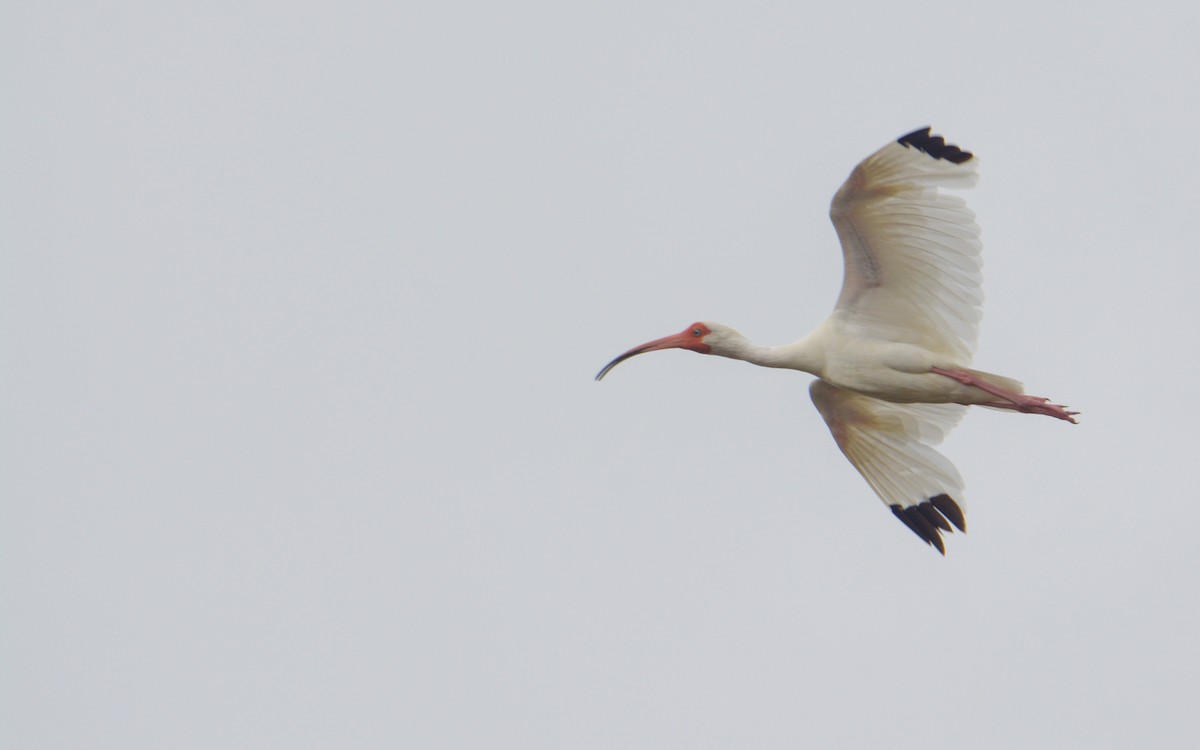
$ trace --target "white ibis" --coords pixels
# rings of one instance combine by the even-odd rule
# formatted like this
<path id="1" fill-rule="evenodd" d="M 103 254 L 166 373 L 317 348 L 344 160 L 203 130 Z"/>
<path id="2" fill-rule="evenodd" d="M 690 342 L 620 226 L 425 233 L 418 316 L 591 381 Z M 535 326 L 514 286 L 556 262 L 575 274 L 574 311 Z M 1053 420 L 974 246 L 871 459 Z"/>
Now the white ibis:
<path id="1" fill-rule="evenodd" d="M 757 346 L 726 325 L 697 321 L 679 333 L 638 346 L 615 358 L 596 375 L 598 381 L 620 362 L 644 352 L 677 348 L 742 360 L 766 367 L 796 369 L 816 376 L 809 393 L 841 450 L 892 512 L 919 537 L 945 555 L 941 532 L 965 531 L 962 478 L 951 462 L 933 448 L 962 417 L 969 404 L 1050 416 L 1075 423 L 1075 413 L 1044 398 L 1026 395 L 1019 381 L 970 368 L 982 304 L 979 227 L 962 199 L 944 194 L 938 187 L 965 188 L 975 184 L 977 158 L 924 128 L 889 143 L 855 167 L 832 201 L 830 214 L 843 248 L 844 283 L 832 314 L 810 334 L 793 343 L 779 346 Z"/>

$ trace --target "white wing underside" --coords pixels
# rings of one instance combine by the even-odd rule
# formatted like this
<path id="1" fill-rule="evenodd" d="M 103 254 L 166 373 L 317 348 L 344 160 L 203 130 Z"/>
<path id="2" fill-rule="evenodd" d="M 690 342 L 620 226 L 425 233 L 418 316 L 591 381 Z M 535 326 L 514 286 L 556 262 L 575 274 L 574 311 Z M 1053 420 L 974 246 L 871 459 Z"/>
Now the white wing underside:
<path id="1" fill-rule="evenodd" d="M 844 283 L 831 318 L 852 338 L 912 344 L 945 356 L 964 368 L 969 364 L 976 344 L 982 302 L 979 228 L 962 199 L 940 193 L 940 187 L 966 188 L 976 183 L 975 156 L 945 142 L 926 128 L 900 137 L 860 163 L 835 195 L 829 212 L 843 246 Z M 811 397 L 844 454 L 893 513 L 917 535 L 944 553 L 941 531 L 966 530 L 962 507 L 963 479 L 950 461 L 933 448 L 962 419 L 967 407 L 956 404 L 892 403 L 816 381 L 810 386 Z"/>
<path id="2" fill-rule="evenodd" d="M 956 404 L 901 404 L 884 401 L 835 387 L 822 380 L 815 380 L 809 389 L 812 398 L 842 451 L 886 504 L 907 507 L 924 502 L 940 494 L 947 494 L 961 502 L 963 484 L 961 476 L 950 461 L 933 448 L 963 418 L 967 407 Z"/>
<path id="3" fill-rule="evenodd" d="M 982 302 L 979 228 L 962 199 L 940 193 L 938 187 L 966 188 L 976 183 L 976 157 L 949 146 L 926 130 L 903 137 L 916 145 L 892 142 L 859 164 L 836 194 L 829 212 L 842 244 L 845 265 L 843 286 L 833 314 L 854 334 L 868 338 L 913 344 L 950 356 L 963 366 L 969 364 L 976 342 Z M 951 155 L 955 160 L 930 155 L 927 151 Z"/>

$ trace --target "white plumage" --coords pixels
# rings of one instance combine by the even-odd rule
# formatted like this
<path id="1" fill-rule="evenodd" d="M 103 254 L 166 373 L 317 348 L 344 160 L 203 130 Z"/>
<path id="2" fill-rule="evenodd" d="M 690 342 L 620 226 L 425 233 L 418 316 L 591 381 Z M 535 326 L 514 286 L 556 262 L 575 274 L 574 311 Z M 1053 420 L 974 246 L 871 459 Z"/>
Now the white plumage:
<path id="1" fill-rule="evenodd" d="M 868 332 L 872 337 L 911 344 L 969 361 L 975 348 L 982 303 L 979 228 L 962 198 L 941 194 L 938 186 L 964 188 L 975 185 L 977 159 L 971 157 L 960 163 L 938 158 L 897 141 L 886 146 L 857 166 L 832 200 L 830 215 L 842 244 L 845 263 L 844 284 L 834 310 L 848 326 Z"/>
<path id="2" fill-rule="evenodd" d="M 794 343 L 770 348 L 753 344 L 731 328 L 715 323 L 696 323 L 681 332 L 631 349 L 613 360 L 597 374 L 597 381 L 622 360 L 649 351 L 678 347 L 743 360 L 764 366 L 796 369 L 816 375 L 809 392 L 840 448 L 878 495 L 915 534 L 945 554 L 941 533 L 965 528 L 962 478 L 948 459 L 933 449 L 963 416 L 969 404 L 1047 415 L 1073 422 L 1074 413 L 1043 398 L 1025 395 L 1019 381 L 970 368 L 981 317 L 980 239 L 973 214 L 959 197 L 942 193 L 940 188 L 966 188 L 975 184 L 978 159 L 923 128 L 885 146 L 857 165 L 835 196 L 829 211 L 844 251 L 844 281 L 834 311 L 814 332 Z"/>

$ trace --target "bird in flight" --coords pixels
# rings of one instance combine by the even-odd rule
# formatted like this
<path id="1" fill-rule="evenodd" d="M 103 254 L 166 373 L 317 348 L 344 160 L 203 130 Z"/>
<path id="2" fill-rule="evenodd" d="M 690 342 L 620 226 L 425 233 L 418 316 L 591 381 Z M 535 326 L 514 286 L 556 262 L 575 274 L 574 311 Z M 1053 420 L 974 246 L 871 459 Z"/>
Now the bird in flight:
<path id="1" fill-rule="evenodd" d="M 970 368 L 981 316 L 981 244 L 974 216 L 961 198 L 945 194 L 940 188 L 968 188 L 976 182 L 977 158 L 923 127 L 888 144 L 857 165 L 833 198 L 830 215 L 843 248 L 844 281 L 832 314 L 810 334 L 793 343 L 779 346 L 756 345 L 725 324 L 698 321 L 681 332 L 635 347 L 613 359 L 595 377 L 599 381 L 620 362 L 646 352 L 676 348 L 742 360 L 766 367 L 796 369 L 816 376 L 809 393 L 840 449 L 892 512 L 923 541 L 945 554 L 942 532 L 965 531 L 962 478 L 951 462 L 934 448 L 962 418 L 969 404 L 1049 416 L 1074 423 L 1076 413 L 1043 397 L 1026 395 L 1020 381 Z"/>

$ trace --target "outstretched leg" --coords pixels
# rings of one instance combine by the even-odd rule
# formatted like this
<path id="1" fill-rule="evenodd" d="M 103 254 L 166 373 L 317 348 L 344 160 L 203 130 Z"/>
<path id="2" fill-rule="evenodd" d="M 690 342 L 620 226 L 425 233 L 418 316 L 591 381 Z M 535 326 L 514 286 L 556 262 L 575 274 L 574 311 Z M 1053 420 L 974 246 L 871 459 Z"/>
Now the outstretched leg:
<path id="1" fill-rule="evenodd" d="M 931 372 L 953 379 L 960 383 L 977 388 L 997 397 L 1003 401 L 996 403 L 986 403 L 981 405 L 998 408 L 1012 409 L 1021 412 L 1047 415 L 1073 423 L 1077 423 L 1073 416 L 1079 413 L 1068 411 L 1065 406 L 1050 403 L 1049 399 L 1018 393 L 986 381 L 969 372 L 932 367 Z"/>

